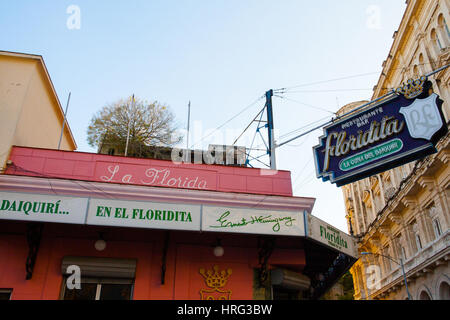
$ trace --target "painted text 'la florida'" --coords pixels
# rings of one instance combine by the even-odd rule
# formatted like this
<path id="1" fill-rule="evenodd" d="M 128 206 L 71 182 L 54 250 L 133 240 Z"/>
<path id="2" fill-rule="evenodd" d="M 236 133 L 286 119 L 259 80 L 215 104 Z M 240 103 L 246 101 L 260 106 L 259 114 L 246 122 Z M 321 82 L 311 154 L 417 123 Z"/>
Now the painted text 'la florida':
<path id="1" fill-rule="evenodd" d="M 100 177 L 101 180 L 107 182 L 115 182 L 133 184 L 140 184 L 156 186 L 160 186 L 178 188 L 201 189 L 207 189 L 207 182 L 198 177 L 189 177 L 175 176 L 171 175 L 171 171 L 168 169 L 163 169 L 159 170 L 155 168 L 149 168 L 144 171 L 145 179 L 136 179 L 132 174 L 126 173 L 121 173 L 119 164 L 114 166 L 107 166 L 108 174 Z"/>

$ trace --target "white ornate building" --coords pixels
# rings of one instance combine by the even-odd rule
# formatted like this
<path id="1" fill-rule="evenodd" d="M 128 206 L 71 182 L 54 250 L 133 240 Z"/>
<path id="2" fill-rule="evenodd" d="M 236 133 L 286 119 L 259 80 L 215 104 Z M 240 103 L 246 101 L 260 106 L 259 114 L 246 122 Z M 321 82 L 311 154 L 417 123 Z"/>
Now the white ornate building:
<path id="1" fill-rule="evenodd" d="M 363 254 L 350 270 L 354 279 L 355 299 L 408 299 L 400 264 L 404 262 L 408 290 L 412 299 L 450 299 L 450 202 L 450 137 L 448 133 L 437 145 L 438 152 L 425 158 L 342 187 L 346 208 L 349 231 L 359 238 L 358 247 L 360 253 L 367 252 L 374 254 Z M 398 30 L 394 34 L 394 40 L 387 58 L 383 63 L 383 70 L 375 87 L 372 99 L 379 97 L 411 78 L 417 78 L 450 63 L 450 0 L 408 0 L 406 9 Z M 448 126 L 450 116 L 450 67 L 433 75 L 429 79 L 433 84 L 433 91 L 444 100 L 443 111 Z M 339 112 L 343 113 L 363 103 L 357 102 L 342 108 Z"/>

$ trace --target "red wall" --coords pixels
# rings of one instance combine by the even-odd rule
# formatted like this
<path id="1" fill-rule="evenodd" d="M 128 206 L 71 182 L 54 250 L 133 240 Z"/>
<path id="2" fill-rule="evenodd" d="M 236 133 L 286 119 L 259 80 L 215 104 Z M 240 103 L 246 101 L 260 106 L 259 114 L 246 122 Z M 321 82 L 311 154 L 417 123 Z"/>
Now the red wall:
<path id="1" fill-rule="evenodd" d="M 25 266 L 28 250 L 25 233 L 26 223 L 3 221 L 0 225 L 0 288 L 13 288 L 12 299 L 59 299 L 63 283 L 61 264 L 64 256 L 86 256 L 137 259 L 137 266 L 133 299 L 200 299 L 200 289 L 208 289 L 200 272 L 199 268 L 212 269 L 214 265 L 218 265 L 220 271 L 232 268 L 232 274 L 223 290 L 232 290 L 231 299 L 253 299 L 253 271 L 258 265 L 257 237 L 250 235 L 239 235 L 202 234 L 195 232 L 171 232 L 169 249 L 167 255 L 165 284 L 161 285 L 161 261 L 165 235 L 164 231 L 93 227 L 69 225 L 45 224 L 41 242 L 32 279 L 25 280 L 26 273 Z M 300 269 L 306 264 L 302 249 L 292 248 L 276 250 L 269 262 L 273 265 L 290 265 Z M 222 237 L 222 245 L 226 251 L 223 257 L 213 256 L 213 247 L 218 235 Z M 107 248 L 101 252 L 95 250 L 94 244 L 99 232 L 104 232 Z M 290 239 L 289 243 L 300 243 L 300 240 Z"/>
<path id="2" fill-rule="evenodd" d="M 104 155 L 89 153 L 51 150 L 14 146 L 9 158 L 14 164 L 7 169 L 6 174 L 50 177 L 90 181 L 144 185 L 143 181 L 148 184 L 152 179 L 145 175 L 146 170 L 150 168 L 161 170 L 170 170 L 172 178 L 180 178 L 183 182 L 197 180 L 194 189 L 257 194 L 292 196 L 291 176 L 289 171 L 266 170 L 218 165 L 190 164 L 176 164 L 171 161 Z M 157 179 L 154 184 L 149 185 L 164 187 L 164 184 L 156 183 Z M 205 187 L 198 184 L 203 180 Z M 165 181 L 169 181 L 169 176 Z"/>

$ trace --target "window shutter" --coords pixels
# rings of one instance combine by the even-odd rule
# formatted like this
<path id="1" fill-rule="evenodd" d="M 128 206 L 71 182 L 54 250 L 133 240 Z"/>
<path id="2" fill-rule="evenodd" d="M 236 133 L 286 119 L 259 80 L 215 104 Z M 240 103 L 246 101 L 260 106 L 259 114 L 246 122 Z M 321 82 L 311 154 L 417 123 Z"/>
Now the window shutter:
<path id="1" fill-rule="evenodd" d="M 87 277 L 110 278 L 135 279 L 136 263 L 136 259 L 101 258 L 97 257 L 76 257 L 68 256 L 63 258 L 62 265 L 62 275 L 68 275 L 67 270 L 68 266 L 73 265 L 79 266 L 81 271 L 81 277 L 83 278 Z"/>

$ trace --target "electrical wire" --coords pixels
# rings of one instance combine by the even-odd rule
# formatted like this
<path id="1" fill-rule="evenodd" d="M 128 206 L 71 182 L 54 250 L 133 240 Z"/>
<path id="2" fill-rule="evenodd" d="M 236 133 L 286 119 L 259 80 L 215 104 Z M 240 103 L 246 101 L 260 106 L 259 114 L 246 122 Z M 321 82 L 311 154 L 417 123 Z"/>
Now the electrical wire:
<path id="1" fill-rule="evenodd" d="M 294 190 L 294 192 L 297 191 L 301 190 L 303 188 L 309 184 L 309 183 L 313 181 L 316 176 L 315 175 L 314 173 L 312 176 L 308 175 L 309 179 L 304 179 Z"/>
<path id="2" fill-rule="evenodd" d="M 311 157 L 304 166 L 297 175 L 297 176 L 292 183 L 293 186 L 297 184 L 296 183 L 301 176 L 304 171 L 311 161 L 312 159 Z"/>
<path id="3" fill-rule="evenodd" d="M 336 113 L 320 107 L 315 106 L 305 103 L 304 103 L 300 101 L 285 97 L 286 96 L 274 95 L 276 97 L 283 99 L 300 104 L 301 105 L 305 106 L 318 110 L 330 113 L 331 114 L 335 115 Z"/>
<path id="4" fill-rule="evenodd" d="M 325 117 L 310 123 L 306 125 L 294 130 L 284 134 L 279 137 L 279 139 L 282 139 L 287 137 L 298 132 L 316 124 L 330 118 L 328 115 L 327 117 Z"/>
<path id="5" fill-rule="evenodd" d="M 280 89 L 276 89 L 273 91 L 279 93 L 283 92 L 283 93 L 289 90 L 296 88 L 308 86 L 312 86 L 313 85 L 326 83 L 343 80 L 349 79 L 366 76 L 370 75 L 377 74 L 380 72 L 378 70 L 377 72 L 373 72 L 360 74 L 343 77 L 325 80 L 308 83 L 301 84 L 288 87 L 278 88 Z"/>
<path id="6" fill-rule="evenodd" d="M 322 118 L 299 128 L 284 134 L 278 137 L 279 140 L 283 139 L 300 131 L 310 127 L 318 123 L 330 118 L 329 116 Z M 284 144 L 287 146 L 297 147 L 303 145 L 306 141 L 305 139 L 303 142 L 297 145 L 289 144 Z M 256 146 L 255 145 L 255 149 L 260 150 L 257 148 L 260 148 L 264 145 L 260 144 Z M 259 151 L 263 151 L 265 150 L 261 150 Z"/>
<path id="7" fill-rule="evenodd" d="M 191 145 L 190 148 L 201 142 L 205 139 L 210 136 L 217 131 L 236 118 L 244 112 L 250 108 L 254 105 L 264 97 L 264 96 L 265 95 L 261 96 L 249 105 L 244 108 L 231 118 L 215 129 L 207 135 L 203 136 L 200 140 Z"/>
<path id="8" fill-rule="evenodd" d="M 232 145 L 233 147 L 237 142 L 248 129 L 255 121 L 257 122 L 261 122 L 262 114 L 266 106 L 264 106 L 261 110 L 249 124 L 243 131 L 234 141 Z M 261 117 L 259 121 L 256 121 L 257 117 L 260 116 L 261 114 Z"/>
<path id="9" fill-rule="evenodd" d="M 336 78 L 325 80 L 308 83 L 301 84 L 277 89 L 273 89 L 274 93 L 285 93 L 290 90 L 292 89 L 320 84 L 328 83 L 338 81 L 350 79 L 367 76 L 375 74 L 380 74 L 384 71 L 383 70 L 381 71 L 371 72 L 353 75 Z M 438 61 L 436 60 L 430 60 L 429 62 L 419 63 L 414 65 L 416 66 L 433 65 Z M 398 68 L 388 69 L 391 71 L 395 71 L 401 69 L 408 69 L 405 67 L 396 67 Z"/>
<path id="10" fill-rule="evenodd" d="M 360 88 L 356 89 L 332 89 L 314 90 L 306 90 L 292 91 L 286 92 L 283 94 L 302 93 L 317 93 L 332 92 L 336 92 L 355 91 L 373 91 L 373 88 Z"/>
<path id="11" fill-rule="evenodd" d="M 297 144 L 286 144 L 286 146 L 293 147 L 299 147 L 303 145 L 308 139 L 304 139 L 301 143 Z"/>

